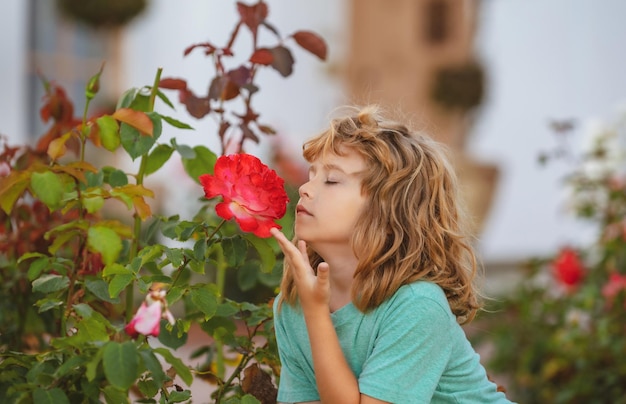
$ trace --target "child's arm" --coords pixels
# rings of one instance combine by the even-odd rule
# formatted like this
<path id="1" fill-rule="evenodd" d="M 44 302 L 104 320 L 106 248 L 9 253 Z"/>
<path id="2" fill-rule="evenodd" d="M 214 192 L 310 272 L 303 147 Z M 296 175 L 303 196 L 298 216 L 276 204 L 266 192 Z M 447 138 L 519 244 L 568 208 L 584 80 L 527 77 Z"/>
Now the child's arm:
<path id="1" fill-rule="evenodd" d="M 358 383 L 344 356 L 330 316 L 329 304 L 330 294 L 328 266 L 325 262 L 318 266 L 317 277 L 310 265 L 306 249 L 306 245 L 302 240 L 297 248 L 278 230 L 272 228 L 271 232 L 278 242 L 285 255 L 285 259 L 290 261 L 301 307 L 303 311 L 311 346 L 315 375 L 321 402 L 326 403 L 357 403 L 378 404 L 383 402 L 360 393 Z"/>

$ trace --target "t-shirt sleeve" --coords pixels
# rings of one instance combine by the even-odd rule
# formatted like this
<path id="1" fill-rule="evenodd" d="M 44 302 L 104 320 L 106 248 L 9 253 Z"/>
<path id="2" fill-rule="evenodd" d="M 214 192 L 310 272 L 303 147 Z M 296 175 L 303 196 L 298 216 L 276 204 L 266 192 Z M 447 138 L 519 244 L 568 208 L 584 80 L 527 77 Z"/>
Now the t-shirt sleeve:
<path id="1" fill-rule="evenodd" d="M 452 351 L 452 343 L 451 332 L 453 317 L 448 308 L 442 307 L 441 303 L 428 297 L 418 297 L 408 292 L 404 297 L 399 299 L 390 306 L 384 316 L 377 336 L 372 354 L 368 358 L 359 379 L 361 393 L 385 401 L 394 402 L 429 403 L 445 370 Z"/>
<path id="2" fill-rule="evenodd" d="M 285 324 L 293 322 L 286 321 L 285 315 L 293 310 L 284 303 L 279 314 L 276 303 L 274 306 L 274 324 L 275 332 L 281 364 L 281 369 L 279 386 L 278 391 L 278 402 L 290 403 L 312 401 L 319 400 L 315 379 L 314 372 L 307 362 L 302 350 L 303 347 L 308 347 L 308 336 L 304 336 L 305 339 L 301 341 L 302 335 L 287 335 Z M 295 325 L 291 323 L 290 327 L 291 333 L 299 334 Z"/>

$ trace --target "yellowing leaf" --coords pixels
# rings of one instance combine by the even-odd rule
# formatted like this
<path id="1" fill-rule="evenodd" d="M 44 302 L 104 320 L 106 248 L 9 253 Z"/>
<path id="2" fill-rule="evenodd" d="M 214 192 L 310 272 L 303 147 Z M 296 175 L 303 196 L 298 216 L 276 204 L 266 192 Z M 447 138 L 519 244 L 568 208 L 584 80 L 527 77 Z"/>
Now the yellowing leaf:
<path id="1" fill-rule="evenodd" d="M 12 171 L 8 176 L 0 179 L 0 206 L 6 214 L 10 214 L 16 201 L 23 193 L 27 187 L 30 181 L 30 172 L 26 171 Z"/>
<path id="2" fill-rule="evenodd" d="M 51 141 L 48 147 L 47 154 L 51 159 L 56 160 L 64 156 L 67 150 L 66 143 L 69 139 L 71 135 L 71 131 L 62 136 Z"/>
<path id="3" fill-rule="evenodd" d="M 152 215 L 151 209 L 150 207 L 145 201 L 143 197 L 134 197 L 133 199 L 133 203 L 135 207 L 137 213 L 142 220 L 144 220 Z"/>
<path id="4" fill-rule="evenodd" d="M 128 108 L 121 108 L 114 112 L 112 117 L 119 121 L 127 124 L 133 127 L 139 131 L 144 135 L 153 136 L 153 122 L 146 113 Z"/>

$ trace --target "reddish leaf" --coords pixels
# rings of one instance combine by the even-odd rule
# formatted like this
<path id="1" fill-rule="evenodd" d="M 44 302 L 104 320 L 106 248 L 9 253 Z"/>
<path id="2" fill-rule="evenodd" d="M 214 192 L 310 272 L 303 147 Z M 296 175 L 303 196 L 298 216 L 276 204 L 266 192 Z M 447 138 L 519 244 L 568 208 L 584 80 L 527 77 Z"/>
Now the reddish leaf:
<path id="1" fill-rule="evenodd" d="M 243 135 L 243 139 L 249 139 L 255 142 L 255 143 L 259 143 L 259 139 L 256 135 L 247 125 L 243 124 L 239 126 L 242 130 Z"/>
<path id="2" fill-rule="evenodd" d="M 241 2 L 237 2 L 237 8 L 240 15 L 241 20 L 255 35 L 259 25 L 267 18 L 268 12 L 268 8 L 267 4 L 260 0 L 256 5 L 249 6 Z"/>
<path id="3" fill-rule="evenodd" d="M 211 83 L 209 90 L 208 98 L 210 99 L 227 101 L 232 99 L 238 96 L 240 92 L 240 87 L 233 81 L 227 76 L 220 76 L 214 78 Z"/>
<path id="4" fill-rule="evenodd" d="M 44 104 L 40 110 L 40 115 L 43 121 L 44 122 L 48 122 L 51 117 L 56 122 L 69 122 L 73 120 L 73 116 L 74 108 L 72 103 L 67 96 L 65 90 L 61 87 L 52 84 L 51 88 L 43 98 Z"/>
<path id="5" fill-rule="evenodd" d="M 150 136 L 153 136 L 153 123 L 146 113 L 128 108 L 120 108 L 111 115 L 116 119 L 133 127 L 138 130 L 143 134 Z"/>
<path id="6" fill-rule="evenodd" d="M 249 61 L 252 63 L 263 65 L 270 65 L 273 61 L 273 56 L 270 50 L 266 48 L 260 48 L 255 51 L 252 56 L 251 56 Z"/>
<path id="7" fill-rule="evenodd" d="M 240 93 L 240 88 L 238 84 L 231 80 L 228 80 L 225 85 L 221 94 L 221 99 L 225 101 L 227 101 L 236 98 Z"/>
<path id="8" fill-rule="evenodd" d="M 213 78 L 209 87 L 208 98 L 214 100 L 219 100 L 221 96 L 222 91 L 225 85 L 227 78 L 223 76 L 217 76 Z"/>
<path id="9" fill-rule="evenodd" d="M 209 98 L 205 97 L 198 97 L 190 91 L 181 92 L 180 100 L 186 107 L 190 115 L 198 119 L 203 117 L 210 113 L 211 109 Z"/>
<path id="10" fill-rule="evenodd" d="M 166 78 L 161 80 L 160 79 L 159 86 L 160 88 L 176 90 L 185 90 L 187 89 L 187 85 L 186 81 L 182 79 L 172 78 Z"/>
<path id="11" fill-rule="evenodd" d="M 207 42 L 205 43 L 195 44 L 188 47 L 184 50 L 184 56 L 186 56 L 191 53 L 194 49 L 199 47 L 201 48 L 205 48 L 205 54 L 208 55 L 212 54 L 216 49 L 213 45 Z"/>
<path id="12" fill-rule="evenodd" d="M 319 36 L 315 33 L 308 31 L 298 31 L 292 35 L 297 44 L 303 48 L 316 56 L 322 60 L 326 60 L 327 52 L 327 47 L 325 41 Z"/>
<path id="13" fill-rule="evenodd" d="M 240 66 L 239 68 L 232 70 L 227 73 L 229 79 L 240 87 L 246 85 L 249 81 L 251 77 L 251 73 L 250 69 L 249 69 L 244 66 Z"/>
<path id="14" fill-rule="evenodd" d="M 293 68 L 294 60 L 292 55 L 289 49 L 283 46 L 278 46 L 270 50 L 273 56 L 273 60 L 271 66 L 276 70 L 284 77 L 288 77 L 293 72 Z"/>

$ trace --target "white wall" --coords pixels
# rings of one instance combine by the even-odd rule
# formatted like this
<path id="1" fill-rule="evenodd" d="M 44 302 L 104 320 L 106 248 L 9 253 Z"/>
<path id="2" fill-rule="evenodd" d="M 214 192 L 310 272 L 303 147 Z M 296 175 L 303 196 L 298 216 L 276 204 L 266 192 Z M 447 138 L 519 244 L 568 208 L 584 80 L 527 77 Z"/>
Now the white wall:
<path id="1" fill-rule="evenodd" d="M 27 127 L 24 114 L 27 99 L 26 60 L 27 37 L 26 33 L 27 21 L 27 1 L 1 1 L 0 6 L 0 62 L 0 119 L 0 134 L 9 137 L 9 142 L 13 145 L 23 141 L 26 137 Z"/>
<path id="2" fill-rule="evenodd" d="M 488 98 L 481 119 L 474 132 L 472 150 L 475 155 L 498 163 L 502 169 L 501 184 L 489 222 L 482 238 L 482 250 L 486 260 L 522 258 L 535 254 L 548 253 L 566 243 L 576 244 L 590 237 L 589 228 L 573 223 L 565 209 L 565 200 L 560 183 L 567 166 L 561 163 L 542 168 L 536 163 L 539 153 L 557 144 L 548 124 L 549 120 L 574 118 L 583 127 L 587 119 L 602 119 L 610 116 L 617 105 L 626 99 L 626 23 L 626 2 L 619 0 L 549 0 L 543 1 L 513 0 L 483 1 L 480 27 L 479 50 L 489 74 Z M 575 131 L 574 148 L 579 147 L 582 135 Z"/>

